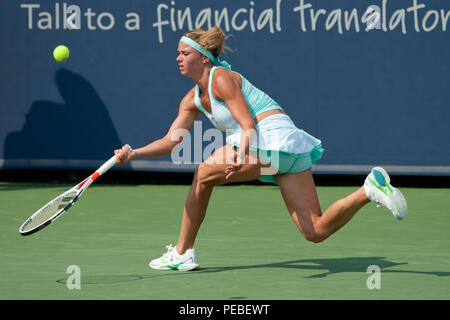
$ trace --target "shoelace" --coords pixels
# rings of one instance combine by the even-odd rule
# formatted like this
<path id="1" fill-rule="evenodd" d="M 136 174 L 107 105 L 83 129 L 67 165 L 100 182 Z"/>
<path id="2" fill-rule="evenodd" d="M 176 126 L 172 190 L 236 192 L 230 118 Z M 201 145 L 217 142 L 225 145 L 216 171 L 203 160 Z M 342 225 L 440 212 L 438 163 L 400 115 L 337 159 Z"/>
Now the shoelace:
<path id="1" fill-rule="evenodd" d="M 172 246 L 172 244 L 165 246 L 167 250 L 167 252 L 163 254 L 163 256 L 161 257 L 168 259 L 168 260 L 172 260 L 172 253 L 175 248 L 175 247 Z"/>

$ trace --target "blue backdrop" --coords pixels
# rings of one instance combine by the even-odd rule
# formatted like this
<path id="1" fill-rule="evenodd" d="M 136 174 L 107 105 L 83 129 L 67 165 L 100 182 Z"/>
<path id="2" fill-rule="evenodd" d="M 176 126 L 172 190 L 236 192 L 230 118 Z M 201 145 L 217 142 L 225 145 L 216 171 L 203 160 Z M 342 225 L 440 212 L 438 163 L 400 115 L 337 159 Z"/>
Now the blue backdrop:
<path id="1" fill-rule="evenodd" d="M 359 173 L 374 165 L 383 165 L 398 173 L 450 175 L 450 110 L 450 2 L 442 0 L 290 0 L 216 1 L 110 0 L 60 2 L 39 0 L 28 1 L 4 0 L 0 2 L 0 83 L 0 168 L 95 168 L 125 142 L 137 148 L 164 136 L 177 114 L 179 102 L 194 83 L 179 74 L 175 59 L 178 40 L 190 28 L 220 25 L 231 37 L 227 44 L 235 51 L 222 56 L 240 73 L 279 102 L 298 126 L 321 140 L 325 149 L 325 155 L 313 169 L 317 172 Z M 192 171 L 196 163 L 176 165 L 167 157 L 137 161 L 122 169 Z M 70 47 L 70 58 L 64 62 L 56 62 L 52 56 L 53 48 L 60 44 Z M 202 132 L 212 127 L 202 115 Z M 80 13 L 71 18 L 72 11 L 67 8 L 77 5 Z M 198 136 L 192 138 L 204 146 L 211 143 Z M 69 23 L 78 23 L 78 29 L 70 29 Z M 366 10 L 371 4 L 376 6 L 371 12 Z M 381 20 L 373 20 L 377 11 Z M 373 21 L 372 30 L 365 30 Z"/>

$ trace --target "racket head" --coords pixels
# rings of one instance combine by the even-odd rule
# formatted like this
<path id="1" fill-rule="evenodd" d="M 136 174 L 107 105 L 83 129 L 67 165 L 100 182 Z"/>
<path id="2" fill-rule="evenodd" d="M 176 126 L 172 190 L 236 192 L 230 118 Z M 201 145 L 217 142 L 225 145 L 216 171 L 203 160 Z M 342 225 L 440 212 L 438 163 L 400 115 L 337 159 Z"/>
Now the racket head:
<path id="1" fill-rule="evenodd" d="M 58 217 L 70 208 L 73 204 L 78 198 L 80 194 L 79 190 L 77 188 L 73 188 L 69 190 L 56 197 L 50 201 L 38 210 L 25 221 L 19 229 L 19 233 L 24 236 L 32 234 L 42 229 L 47 226 Z"/>

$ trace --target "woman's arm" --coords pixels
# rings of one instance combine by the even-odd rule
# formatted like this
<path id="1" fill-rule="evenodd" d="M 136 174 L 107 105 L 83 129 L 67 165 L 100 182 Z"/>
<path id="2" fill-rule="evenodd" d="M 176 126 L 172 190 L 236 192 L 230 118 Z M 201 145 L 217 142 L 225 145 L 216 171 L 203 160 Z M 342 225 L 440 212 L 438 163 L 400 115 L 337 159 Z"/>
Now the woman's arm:
<path id="1" fill-rule="evenodd" d="M 136 158 L 145 157 L 158 157 L 170 154 L 173 148 L 180 143 L 181 143 L 184 137 L 183 133 L 188 132 L 192 127 L 199 113 L 198 109 L 195 106 L 194 101 L 193 90 L 191 90 L 183 99 L 180 104 L 178 115 L 170 127 L 168 132 L 163 138 L 156 140 L 145 146 L 135 149 L 130 152 L 126 144 L 120 149 L 114 151 L 118 164 L 123 165 Z"/>
<path id="2" fill-rule="evenodd" d="M 241 89 L 240 77 L 230 71 L 217 69 L 213 81 L 212 89 L 214 97 L 224 101 L 233 117 L 241 128 L 241 137 L 240 146 L 237 154 L 235 169 L 239 170 L 240 168 L 247 158 L 252 142 L 256 139 L 257 129 L 249 108 L 242 94 Z M 232 173 L 233 172 L 228 172 L 227 179 Z"/>

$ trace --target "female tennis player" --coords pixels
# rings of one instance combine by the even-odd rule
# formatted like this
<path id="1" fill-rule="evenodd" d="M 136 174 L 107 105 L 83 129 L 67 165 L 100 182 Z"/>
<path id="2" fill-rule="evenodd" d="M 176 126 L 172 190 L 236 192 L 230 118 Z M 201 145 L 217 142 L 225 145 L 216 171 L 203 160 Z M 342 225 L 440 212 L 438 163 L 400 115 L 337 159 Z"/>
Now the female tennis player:
<path id="1" fill-rule="evenodd" d="M 311 169 L 312 165 L 321 158 L 324 151 L 320 140 L 297 128 L 279 104 L 266 94 L 254 86 L 242 75 L 232 70 L 229 64 L 217 58 L 227 48 L 224 43 L 227 38 L 219 27 L 208 29 L 196 29 L 188 32 L 179 40 L 176 59 L 181 74 L 193 80 L 196 84 L 184 97 L 179 106 L 179 113 L 165 136 L 143 147 L 133 150 L 127 145 L 115 151 L 117 164 L 125 164 L 138 157 L 156 157 L 169 154 L 182 139 L 171 139 L 178 130 L 190 131 L 198 115 L 202 112 L 209 118 L 216 128 L 227 132 L 226 145 L 216 151 L 196 169 L 192 185 L 185 203 L 180 234 L 176 247 L 167 246 L 168 251 L 159 258 L 153 260 L 148 264 L 151 268 L 161 270 L 178 270 L 185 271 L 197 268 L 198 264 L 194 248 L 194 242 L 207 210 L 208 203 L 214 187 L 228 183 L 249 181 L 257 179 L 278 184 L 286 206 L 295 224 L 306 239 L 316 243 L 323 241 L 346 224 L 362 207 L 371 201 L 386 207 L 400 220 L 407 214 L 407 203 L 401 192 L 390 184 L 390 178 L 383 168 L 373 168 L 361 188 L 346 197 L 335 202 L 322 213 Z"/>

